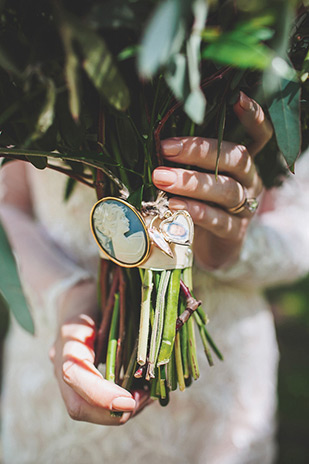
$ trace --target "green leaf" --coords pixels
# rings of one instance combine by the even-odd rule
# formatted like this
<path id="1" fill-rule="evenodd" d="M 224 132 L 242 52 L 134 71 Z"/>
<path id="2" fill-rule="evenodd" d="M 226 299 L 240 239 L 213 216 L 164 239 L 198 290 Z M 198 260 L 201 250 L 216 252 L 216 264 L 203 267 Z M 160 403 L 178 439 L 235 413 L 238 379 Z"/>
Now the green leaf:
<path id="1" fill-rule="evenodd" d="M 31 156 L 31 155 L 26 157 L 31 164 L 38 169 L 41 170 L 45 169 L 47 166 L 48 161 L 47 157 L 39 157 Z"/>
<path id="2" fill-rule="evenodd" d="M 140 51 L 138 58 L 138 65 L 139 73 L 145 77 L 150 77 L 154 75 L 160 67 L 166 64 L 172 55 L 179 52 L 183 42 L 185 35 L 184 18 L 187 11 L 189 2 L 176 0 L 168 0 L 163 2 L 159 5 L 145 31 L 142 41 Z"/>
<path id="3" fill-rule="evenodd" d="M 127 200 L 130 204 L 134 206 L 138 209 L 140 209 L 143 197 L 144 187 L 144 185 L 142 185 L 142 186 L 132 193 L 130 195 Z"/>
<path id="4" fill-rule="evenodd" d="M 76 185 L 77 181 L 74 179 L 70 177 L 68 177 L 65 188 L 64 199 L 66 201 L 68 200 L 72 193 Z"/>
<path id="5" fill-rule="evenodd" d="M 300 111 L 300 83 L 282 78 L 278 82 L 278 91 L 272 96 L 268 96 L 266 100 L 269 112 L 274 129 L 277 142 L 280 149 L 289 167 L 292 167 L 300 152 L 301 148 L 301 134 Z"/>
<path id="6" fill-rule="evenodd" d="M 253 44 L 249 42 L 246 42 L 246 35 L 241 41 L 240 38 L 228 37 L 228 34 L 224 34 L 219 40 L 207 46 L 202 53 L 203 58 L 214 61 L 218 63 L 244 68 L 254 68 L 263 70 L 270 65 L 273 55 L 270 49 L 261 44 Z"/>
<path id="7" fill-rule="evenodd" d="M 25 144 L 26 147 L 36 140 L 43 136 L 52 124 L 54 119 L 55 111 L 56 93 L 56 89 L 53 80 L 48 78 L 43 80 L 46 88 L 45 100 L 42 107 L 37 120 L 34 131 L 28 139 Z"/>
<path id="8" fill-rule="evenodd" d="M 75 40 L 79 43 L 83 57 L 82 64 L 86 72 L 100 94 L 115 108 L 120 111 L 124 111 L 128 108 L 130 101 L 129 91 L 120 73 L 112 55 L 102 37 L 83 25 L 72 21 L 71 25 Z"/>
<path id="9" fill-rule="evenodd" d="M 14 257 L 12 253 L 10 245 L 5 232 L 1 224 L 0 225 L 0 253 L 1 257 L 0 264 L 0 292 L 2 297 L 21 326 L 29 332 L 33 334 L 34 332 L 34 324 L 23 293 Z"/>
<path id="10" fill-rule="evenodd" d="M 178 54 L 173 55 L 168 63 L 166 71 L 164 75 L 166 81 L 168 85 L 177 99 L 183 101 L 190 91 L 188 78 L 187 71 L 187 63 L 186 58 L 184 54 L 176 53 Z"/>

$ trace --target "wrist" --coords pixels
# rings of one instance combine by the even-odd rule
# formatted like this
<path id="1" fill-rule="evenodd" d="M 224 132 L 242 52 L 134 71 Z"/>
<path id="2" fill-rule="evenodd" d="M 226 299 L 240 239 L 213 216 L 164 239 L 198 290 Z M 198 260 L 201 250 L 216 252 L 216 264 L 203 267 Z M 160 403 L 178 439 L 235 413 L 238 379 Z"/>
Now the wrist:
<path id="1" fill-rule="evenodd" d="M 90 277 L 89 278 L 80 280 L 73 285 L 64 292 L 59 299 L 58 306 L 58 317 L 59 325 L 61 325 L 65 322 L 81 314 L 85 314 L 94 319 L 98 312 L 97 285 L 96 281 Z"/>

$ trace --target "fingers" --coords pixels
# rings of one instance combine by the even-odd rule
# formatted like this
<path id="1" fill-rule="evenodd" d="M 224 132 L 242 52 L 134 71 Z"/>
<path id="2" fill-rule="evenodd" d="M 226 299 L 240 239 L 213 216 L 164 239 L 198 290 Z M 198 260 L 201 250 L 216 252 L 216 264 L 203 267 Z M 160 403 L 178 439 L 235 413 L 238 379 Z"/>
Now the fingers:
<path id="1" fill-rule="evenodd" d="M 260 105 L 251 99 L 242 92 L 240 92 L 240 97 L 238 101 L 234 106 L 234 110 L 245 129 L 252 138 L 253 142 L 248 148 L 249 155 L 255 156 L 265 145 L 269 141 L 273 134 L 273 129 L 271 124 L 266 117 Z"/>
<path id="2" fill-rule="evenodd" d="M 217 139 L 208 139 L 200 137 L 180 137 L 162 141 L 161 144 L 163 155 L 169 160 L 177 163 L 188 164 L 192 166 L 196 166 L 204 170 L 214 172 L 217 158 Z M 244 146 L 234 144 L 230 142 L 222 142 L 219 163 L 219 173 L 229 175 L 246 187 L 249 188 L 258 183 L 258 175 L 252 159 L 247 150 Z"/>
<path id="3" fill-rule="evenodd" d="M 90 317 L 82 315 L 66 323 L 62 327 L 55 346 L 50 351 L 50 356 L 55 368 L 55 372 L 66 407 L 70 416 L 76 420 L 82 420 L 98 424 L 113 425 L 124 423 L 135 412 L 137 405 L 131 393 L 117 385 L 104 379 L 100 372 L 94 367 L 94 352 L 95 324 Z M 123 417 L 112 417 L 110 411 L 124 411 Z"/>
<path id="4" fill-rule="evenodd" d="M 221 209 L 206 204 L 202 202 L 196 201 L 186 198 L 174 197 L 170 199 L 169 205 L 172 210 L 187 210 L 191 216 L 194 223 L 207 231 L 220 238 L 234 242 L 242 240 L 246 231 L 248 223 L 248 219 L 242 218 L 240 216 L 232 215 Z"/>
<path id="5" fill-rule="evenodd" d="M 214 203 L 226 208 L 231 208 L 241 203 L 244 197 L 244 191 L 242 185 L 230 177 L 224 176 L 220 176 L 216 179 L 214 174 L 204 173 L 189 170 L 160 167 L 154 171 L 153 179 L 157 187 L 174 194 L 193 198 L 210 203 Z"/>

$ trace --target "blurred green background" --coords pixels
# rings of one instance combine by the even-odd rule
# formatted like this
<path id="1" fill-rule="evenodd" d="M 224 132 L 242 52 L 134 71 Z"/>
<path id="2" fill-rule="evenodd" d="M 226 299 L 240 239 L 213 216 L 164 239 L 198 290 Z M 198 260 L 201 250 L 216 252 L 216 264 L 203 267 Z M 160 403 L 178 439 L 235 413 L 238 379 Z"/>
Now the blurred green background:
<path id="1" fill-rule="evenodd" d="M 278 446 L 278 455 L 276 464 L 309 464 L 309 364 L 308 360 L 309 346 L 309 276 L 293 285 L 272 289 L 266 293 L 272 305 L 276 323 L 277 335 L 281 356 L 279 368 L 278 391 L 278 434 L 277 438 Z M 7 315 L 2 311 L 0 303 L 0 354 L 2 351 L 3 339 L 7 325 Z"/>
<path id="2" fill-rule="evenodd" d="M 280 359 L 278 385 L 278 400 L 279 404 L 278 413 L 278 456 L 276 464 L 307 464 L 309 460 L 309 367 L 308 359 L 309 345 L 309 276 L 292 286 L 270 290 L 266 293 L 272 305 L 275 318 L 280 352 Z"/>

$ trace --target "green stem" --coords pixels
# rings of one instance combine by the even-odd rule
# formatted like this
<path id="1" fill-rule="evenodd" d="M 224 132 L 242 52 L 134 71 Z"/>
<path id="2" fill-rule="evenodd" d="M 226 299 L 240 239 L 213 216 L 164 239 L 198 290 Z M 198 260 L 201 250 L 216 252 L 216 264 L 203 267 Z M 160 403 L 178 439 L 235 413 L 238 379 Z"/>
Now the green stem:
<path id="1" fill-rule="evenodd" d="M 138 344 L 137 361 L 140 365 L 144 365 L 146 363 L 148 342 L 149 329 L 150 319 L 150 315 L 151 297 L 153 286 L 153 272 L 150 270 L 145 270 L 142 288 L 141 306 L 140 323 Z"/>
<path id="2" fill-rule="evenodd" d="M 167 297 L 167 302 L 165 310 L 164 326 L 163 331 L 162 341 L 157 364 L 158 366 L 168 363 L 171 356 L 173 350 L 176 332 L 175 328 L 176 324 L 178 309 L 178 303 L 180 287 L 181 269 L 174 269 L 171 274 L 168 290 Z"/>
<path id="3" fill-rule="evenodd" d="M 171 271 L 167 271 L 163 270 L 161 274 L 160 282 L 157 294 L 155 313 L 154 321 L 152 331 L 150 346 L 149 360 L 146 377 L 147 380 L 154 377 L 154 370 L 157 359 L 162 337 L 164 315 L 165 297 L 170 276 Z"/>
<path id="4" fill-rule="evenodd" d="M 167 395 L 166 390 L 166 381 L 165 366 L 160 366 L 158 369 L 159 376 L 160 390 L 160 395 L 161 399 L 165 399 Z"/>
<path id="5" fill-rule="evenodd" d="M 129 179 L 127 175 L 126 170 L 121 167 L 123 163 L 123 161 L 120 152 L 118 143 L 115 136 L 114 137 L 113 132 L 111 132 L 111 141 L 114 155 L 117 162 L 120 165 L 119 170 L 120 178 L 122 182 L 126 185 L 129 191 L 131 190 L 130 188 L 130 184 Z"/>
<path id="6" fill-rule="evenodd" d="M 204 329 L 204 325 L 198 314 L 195 311 L 194 313 L 194 317 L 199 329 L 200 335 L 203 345 L 206 357 L 210 366 L 212 366 L 214 365 L 211 353 L 209 349 L 209 347 L 206 335 Z"/>
<path id="7" fill-rule="evenodd" d="M 108 343 L 108 347 L 106 361 L 106 379 L 113 382 L 115 381 L 115 366 L 117 345 L 118 335 L 118 329 L 119 307 L 119 293 L 116 293 L 115 296 L 113 312 L 111 323 Z"/>
<path id="8" fill-rule="evenodd" d="M 182 391 L 186 390 L 185 389 L 185 384 L 183 368 L 182 360 L 180 335 L 179 332 L 176 334 L 175 343 L 175 357 L 176 365 L 177 377 L 179 385 L 179 389 Z"/>
<path id="9" fill-rule="evenodd" d="M 181 347 L 182 359 L 184 375 L 185 378 L 189 378 L 190 376 L 188 361 L 188 329 L 187 324 L 184 324 L 180 330 L 179 331 L 181 343 Z M 182 303 L 181 308 L 185 309 L 185 305 L 186 304 Z"/>
<path id="10" fill-rule="evenodd" d="M 134 373 L 136 369 L 136 364 L 137 342 L 136 342 L 135 346 L 131 354 L 127 369 L 126 370 L 121 386 L 126 389 L 129 390 L 131 385 Z"/>
<path id="11" fill-rule="evenodd" d="M 191 370 L 192 376 L 196 381 L 199 377 L 199 369 L 196 350 L 196 342 L 194 326 L 194 322 L 192 318 L 188 318 L 190 319 L 187 321 L 188 329 L 188 345 L 189 359 L 189 363 Z"/>
<path id="12" fill-rule="evenodd" d="M 205 326 L 204 327 L 204 331 L 208 342 L 211 347 L 215 353 L 218 358 L 222 361 L 224 360 L 224 358 L 222 354 L 209 334 Z"/>

